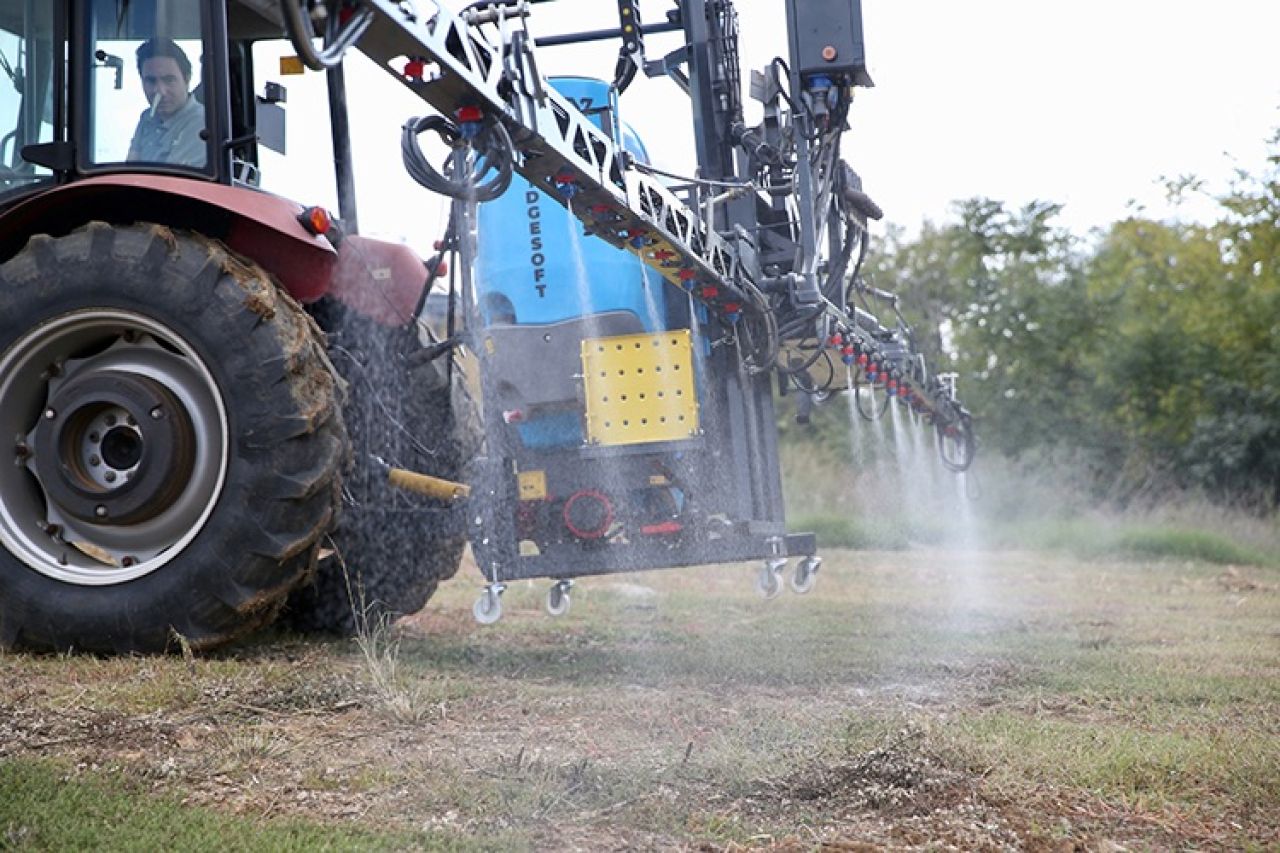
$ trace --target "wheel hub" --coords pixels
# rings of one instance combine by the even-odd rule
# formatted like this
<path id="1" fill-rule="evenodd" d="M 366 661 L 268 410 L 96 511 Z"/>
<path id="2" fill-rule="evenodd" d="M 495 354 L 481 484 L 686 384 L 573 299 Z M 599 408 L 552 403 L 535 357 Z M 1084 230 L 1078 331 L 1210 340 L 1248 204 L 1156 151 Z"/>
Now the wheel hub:
<path id="1" fill-rule="evenodd" d="M 38 573 L 67 583 L 92 586 L 124 583 L 155 571 L 173 559 L 195 538 L 215 509 L 227 474 L 230 428 L 221 392 L 203 356 L 169 325 L 132 310 L 89 306 L 36 323 L 0 351 L 0 437 L 13 441 L 11 464 L 0 464 L 0 546 Z"/>
<path id="2" fill-rule="evenodd" d="M 195 438 L 185 410 L 159 382 L 143 375 L 114 371 L 92 371 L 69 380 L 54 393 L 33 434 L 36 470 L 51 500 L 69 517 L 101 524 L 134 524 L 154 517 L 171 504 L 191 475 Z"/>

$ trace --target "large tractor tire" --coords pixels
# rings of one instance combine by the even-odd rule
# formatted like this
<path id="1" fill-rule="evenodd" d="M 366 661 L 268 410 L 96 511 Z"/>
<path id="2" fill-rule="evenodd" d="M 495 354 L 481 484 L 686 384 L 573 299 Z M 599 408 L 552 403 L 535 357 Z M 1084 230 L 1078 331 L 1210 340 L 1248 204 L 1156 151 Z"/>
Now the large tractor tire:
<path id="1" fill-rule="evenodd" d="M 419 611 L 440 583 L 456 574 L 466 545 L 465 523 L 457 510 L 442 501 L 393 488 L 387 480 L 391 466 L 456 481 L 463 478 L 482 436 L 460 370 L 450 369 L 448 354 L 428 363 L 415 363 L 413 355 L 423 350 L 415 325 L 390 328 L 353 313 L 337 303 L 324 300 L 312 310 L 329 339 L 331 360 L 347 382 L 348 394 L 343 414 L 352 438 L 353 467 L 344 480 L 342 512 L 329 549 L 316 572 L 313 583 L 297 590 L 288 607 L 295 629 L 348 636 L 380 622 Z"/>
<path id="2" fill-rule="evenodd" d="M 291 590 L 311 572 L 323 536 L 333 525 L 341 471 L 350 453 L 337 399 L 338 391 L 316 324 L 264 272 L 233 257 L 219 243 L 153 225 L 118 227 L 96 222 L 63 238 L 37 237 L 0 269 L 0 513 L 0 644 L 9 647 L 119 653 L 214 647 L 273 620 Z"/>

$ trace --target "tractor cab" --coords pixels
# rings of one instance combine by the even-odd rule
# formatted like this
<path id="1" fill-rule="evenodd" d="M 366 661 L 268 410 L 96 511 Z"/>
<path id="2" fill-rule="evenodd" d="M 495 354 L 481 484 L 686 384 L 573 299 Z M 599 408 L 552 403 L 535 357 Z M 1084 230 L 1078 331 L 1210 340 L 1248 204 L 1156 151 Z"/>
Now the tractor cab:
<path id="1" fill-rule="evenodd" d="M 227 185 L 262 186 L 261 149 L 285 153 L 285 89 L 279 74 L 255 75 L 255 55 L 277 63 L 285 43 L 274 3 L 212 3 L 199 0 L 92 0 L 86 3 L 0 0 L 0 165 L 0 210 L 36 191 L 80 178 L 123 173 L 179 176 Z"/>

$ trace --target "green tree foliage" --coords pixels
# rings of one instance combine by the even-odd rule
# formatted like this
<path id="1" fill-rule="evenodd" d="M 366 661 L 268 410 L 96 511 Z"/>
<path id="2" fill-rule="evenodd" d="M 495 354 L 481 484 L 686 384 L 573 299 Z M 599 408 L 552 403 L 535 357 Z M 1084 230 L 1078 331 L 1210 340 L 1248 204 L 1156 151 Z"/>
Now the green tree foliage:
<path id="1" fill-rule="evenodd" d="M 1205 489 L 1229 501 L 1280 501 L 1280 133 L 1261 174 L 1241 174 L 1220 203 L 1218 220 L 1210 225 L 1129 217 L 1083 240 L 1053 224 L 1060 206 L 1041 201 L 1013 211 L 987 198 L 957 203 L 957 222 L 927 226 L 913 240 L 894 230 L 868 261 L 863 274 L 871 285 L 898 293 L 921 346 L 937 366 L 960 372 L 962 397 L 973 411 L 985 452 L 999 451 L 1015 458 L 1034 450 L 1039 457 L 1061 451 L 1089 465 L 1100 488 L 1119 497 L 1170 485 Z"/>

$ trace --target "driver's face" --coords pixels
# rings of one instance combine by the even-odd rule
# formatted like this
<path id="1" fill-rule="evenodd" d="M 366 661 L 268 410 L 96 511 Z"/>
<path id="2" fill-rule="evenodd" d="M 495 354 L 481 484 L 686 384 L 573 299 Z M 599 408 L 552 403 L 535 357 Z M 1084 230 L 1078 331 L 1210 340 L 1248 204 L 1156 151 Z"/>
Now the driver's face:
<path id="1" fill-rule="evenodd" d="M 142 80 L 144 92 L 148 104 L 153 104 L 158 93 L 161 100 L 155 110 L 158 115 L 166 117 L 175 113 L 184 106 L 188 97 L 187 83 L 176 60 L 172 57 L 160 56 L 145 60 L 142 66 Z"/>

